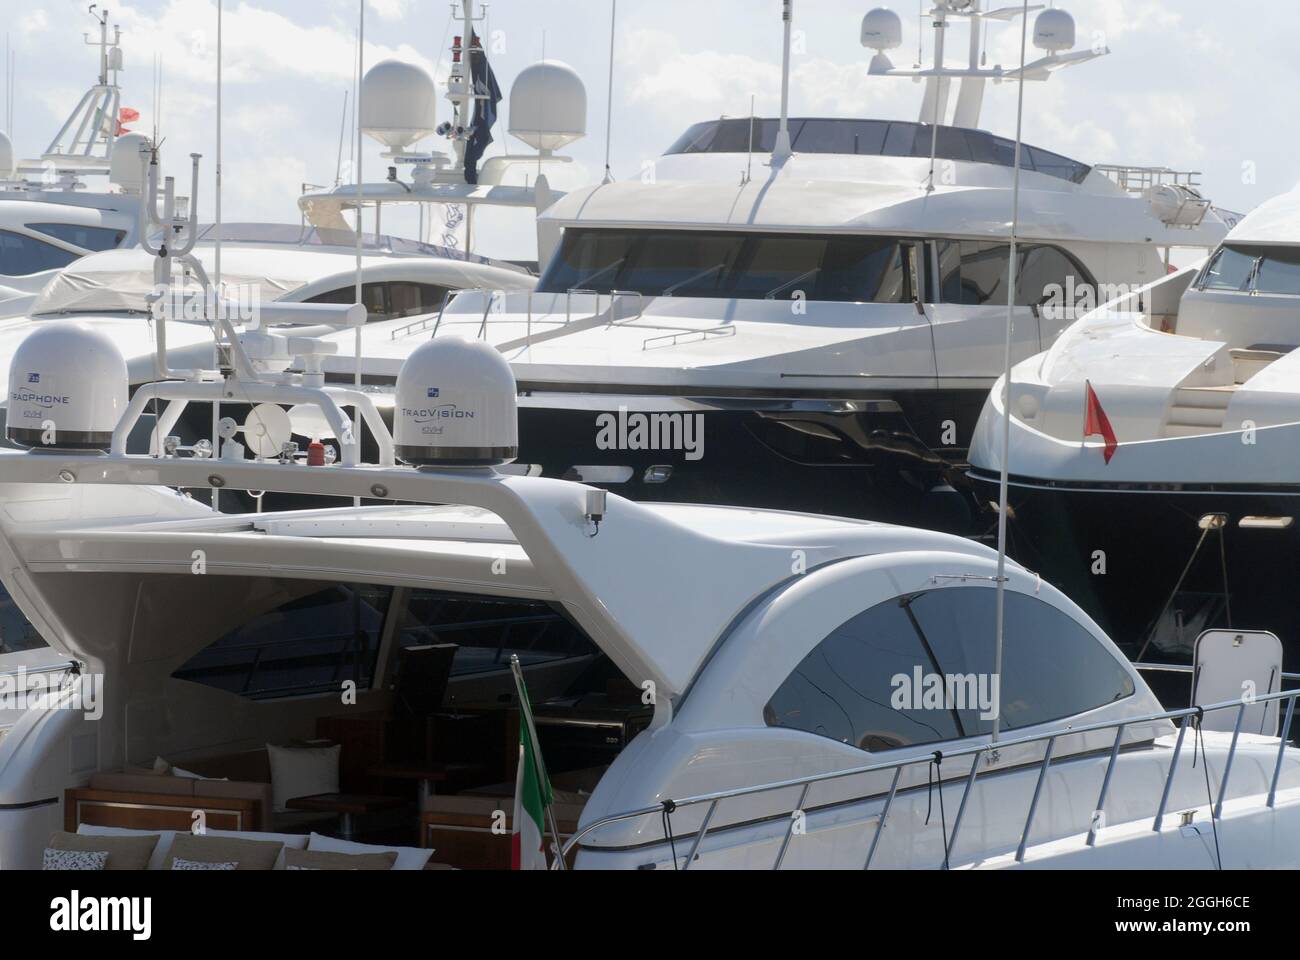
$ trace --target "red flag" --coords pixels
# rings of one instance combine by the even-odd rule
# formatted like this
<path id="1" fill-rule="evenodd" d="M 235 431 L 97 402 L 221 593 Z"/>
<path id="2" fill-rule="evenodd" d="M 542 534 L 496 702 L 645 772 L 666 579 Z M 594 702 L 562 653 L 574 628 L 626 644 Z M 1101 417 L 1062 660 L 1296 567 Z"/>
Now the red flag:
<path id="1" fill-rule="evenodd" d="M 140 112 L 134 108 L 124 107 L 120 109 L 116 133 L 115 136 L 120 136 L 131 131 L 123 125 L 140 119 Z"/>
<path id="2" fill-rule="evenodd" d="M 1085 381 L 1085 419 L 1083 435 L 1085 439 L 1091 436 L 1100 436 L 1105 442 L 1103 450 L 1105 462 L 1108 464 L 1117 450 L 1118 441 L 1108 418 L 1102 407 L 1098 398 L 1089 381 Z"/>

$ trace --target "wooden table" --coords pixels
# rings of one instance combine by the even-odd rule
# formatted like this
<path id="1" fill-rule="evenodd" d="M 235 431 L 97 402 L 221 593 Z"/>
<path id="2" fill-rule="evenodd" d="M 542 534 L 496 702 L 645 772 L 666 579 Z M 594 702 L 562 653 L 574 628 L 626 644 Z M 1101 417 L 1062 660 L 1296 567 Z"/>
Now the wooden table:
<path id="1" fill-rule="evenodd" d="M 419 804 L 418 809 L 422 812 L 428 808 L 428 800 L 436 792 L 436 784 L 444 782 L 452 776 L 477 769 L 479 765 L 467 762 L 440 762 L 436 761 L 424 762 L 390 762 L 369 767 L 366 772 L 369 776 L 384 779 L 415 780 L 419 785 Z"/>
<path id="2" fill-rule="evenodd" d="M 350 840 L 355 836 L 355 817 L 404 806 L 408 801 L 398 797 L 380 795 L 331 793 L 292 798 L 285 802 L 287 808 L 298 810 L 336 813 L 339 817 L 341 839 Z"/>

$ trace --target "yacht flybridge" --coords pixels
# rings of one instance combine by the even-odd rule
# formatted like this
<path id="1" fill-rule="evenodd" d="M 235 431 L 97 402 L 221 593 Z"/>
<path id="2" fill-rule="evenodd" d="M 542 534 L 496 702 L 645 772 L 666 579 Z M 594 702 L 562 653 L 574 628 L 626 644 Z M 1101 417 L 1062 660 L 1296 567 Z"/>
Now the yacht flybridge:
<path id="1" fill-rule="evenodd" d="M 1208 259 L 1099 307 L 1070 326 L 1051 349 L 1014 367 L 1010 382 L 1010 452 L 1014 542 L 1019 558 L 1052 578 L 1146 659 L 1190 654 L 1191 642 L 1204 628 L 1246 622 L 1276 631 L 1294 662 L 1300 612 L 1294 588 L 1299 563 L 1296 483 L 1300 465 L 1300 390 L 1297 385 L 1300 337 L 1294 317 L 1300 298 L 1300 193 L 1291 192 L 1263 204 L 1240 222 Z M 1002 465 L 1003 387 L 989 394 L 970 459 L 976 476 L 990 489 Z M 1098 555 L 1105 558 L 1105 576 L 1093 572 Z"/>
<path id="2" fill-rule="evenodd" d="M 653 166 L 653 175 L 571 191 L 541 215 L 562 240 L 532 293 L 465 292 L 439 314 L 433 335 L 480 337 L 508 357 L 523 391 L 520 459 L 544 472 L 610 484 L 636 498 L 709 501 L 725 496 L 744 503 L 954 525 L 968 524 L 968 505 L 951 497 L 986 392 L 1002 370 L 1015 142 L 977 129 L 985 83 L 1018 79 L 1019 69 L 979 66 L 979 39 L 984 22 L 1015 19 L 1020 9 L 986 11 L 979 2 L 939 3 L 931 13 L 939 42 L 932 68 L 895 70 L 885 53 L 900 43 L 899 18 L 886 9 L 867 14 L 862 42 L 877 49 L 872 74 L 925 79 L 927 91 L 918 122 L 824 118 L 723 118 L 693 125 Z M 1101 288 L 1142 286 L 1164 276 L 1178 247 L 1208 251 L 1224 237 L 1233 215 L 1215 209 L 1194 186 L 1195 176 L 1168 170 L 1091 166 L 1033 145 L 1021 151 L 1020 228 L 1013 353 L 1020 360 L 1047 348 Z M 1025 80 L 1042 80 L 1106 51 L 1073 51 L 1073 20 L 1055 8 L 1041 12 L 1031 34 L 1044 56 L 1023 68 Z M 363 350 L 366 376 L 391 382 L 411 343 L 374 337 Z M 971 65 L 956 70 L 943 64 L 943 38 L 964 20 L 971 30 Z M 341 355 L 326 368 L 346 377 L 351 360 Z M 950 84 L 962 83 L 950 108 Z"/>
<path id="3" fill-rule="evenodd" d="M 418 817 L 422 849 L 389 850 L 387 863 L 489 866 L 508 850 L 509 836 L 473 826 L 507 801 L 519 737 L 529 737 L 557 786 L 556 860 L 583 868 L 1140 867 L 1293 866 L 1300 865 L 1300 762 L 1278 708 L 1298 691 L 1166 712 L 1107 636 L 1065 597 L 1013 563 L 1005 572 L 1006 629 L 999 683 L 992 685 L 996 557 L 987 547 L 946 534 L 808 514 L 698 505 L 638 504 L 582 483 L 505 473 L 518 451 L 515 381 L 503 354 L 480 341 L 440 336 L 422 344 L 398 371 L 396 427 L 390 435 L 367 394 L 268 364 L 267 332 L 230 336 L 231 369 L 148 383 L 128 398 L 127 364 L 110 339 L 85 323 L 48 323 L 22 343 L 10 372 L 9 440 L 33 450 L 0 450 L 0 579 L 66 663 L 45 696 L 0 732 L 0 867 L 37 867 L 50 832 L 83 850 L 149 838 L 137 864 L 176 865 L 206 842 L 271 862 L 360 847 L 310 832 L 322 812 Z M 151 455 L 126 452 L 146 408 L 157 407 L 162 431 L 187 407 L 233 397 L 275 408 L 309 405 L 341 440 L 338 461 L 286 448 L 259 456 L 230 439 L 217 451 L 162 442 Z M 367 499 L 378 506 L 224 515 L 177 491 L 202 487 Z M 278 743 L 329 735 L 338 765 L 338 789 L 304 798 L 277 783 Z M 414 815 L 356 785 L 401 776 L 457 783 L 454 795 L 424 789 Z M 421 732 L 433 710 L 453 713 L 459 753 L 447 757 Z M 362 320 L 356 305 L 295 305 L 281 309 L 342 326 Z M 957 709 L 922 693 L 935 677 L 966 690 Z M 376 733 L 416 745 L 403 763 L 374 752 Z M 364 463 L 355 421 L 373 431 L 378 457 Z M 533 709 L 515 710 L 514 671 L 527 681 Z M 198 815 L 210 840 L 188 835 Z"/>

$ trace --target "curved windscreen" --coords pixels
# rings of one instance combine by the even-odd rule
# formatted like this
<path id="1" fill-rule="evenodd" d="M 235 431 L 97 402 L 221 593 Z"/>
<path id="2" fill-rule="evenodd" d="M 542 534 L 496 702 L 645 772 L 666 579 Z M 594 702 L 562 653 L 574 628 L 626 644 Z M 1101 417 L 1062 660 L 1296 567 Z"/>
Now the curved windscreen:
<path id="1" fill-rule="evenodd" d="M 630 230 L 568 228 L 562 244 L 539 283 L 538 292 L 564 293 L 570 290 L 636 292 L 645 296 L 901 303 L 912 300 L 908 242 L 894 237 Z"/>
<path id="2" fill-rule="evenodd" d="M 929 158 L 933 146 L 937 159 L 966 161 L 1014 167 L 1015 142 L 984 131 L 939 125 L 936 135 L 931 125 L 900 121 L 808 118 L 789 120 L 792 149 L 799 153 Z M 705 153 L 770 153 L 774 148 L 779 123 L 776 119 L 741 118 L 713 120 L 695 124 L 666 151 L 666 155 Z M 1076 183 L 1082 183 L 1092 168 L 1087 165 L 1024 143 L 1021 155 L 1021 168 Z"/>
<path id="3" fill-rule="evenodd" d="M 1300 296 L 1300 246 L 1284 246 L 1228 245 L 1224 244 L 1213 256 L 1206 266 L 1200 278 L 1200 288 L 1208 290 L 1250 293 L 1262 295 L 1287 295 Z"/>

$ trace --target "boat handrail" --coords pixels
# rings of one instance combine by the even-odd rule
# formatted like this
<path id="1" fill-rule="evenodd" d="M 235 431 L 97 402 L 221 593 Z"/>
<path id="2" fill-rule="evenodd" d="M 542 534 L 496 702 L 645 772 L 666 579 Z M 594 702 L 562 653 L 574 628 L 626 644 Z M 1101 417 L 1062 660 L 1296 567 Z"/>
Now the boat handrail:
<path id="1" fill-rule="evenodd" d="M 77 674 L 81 668 L 78 661 L 69 660 L 48 664 L 29 666 L 21 666 L 0 670 L 0 677 L 26 676 L 36 674 L 60 673 L 65 672 Z"/>
<path id="2" fill-rule="evenodd" d="M 949 864 L 971 793 L 980 771 L 980 758 L 1003 749 L 1046 742 L 1044 754 L 1015 855 L 1017 863 L 1023 863 L 1041 792 L 1052 763 L 1056 741 L 1063 737 L 1115 729 L 1116 733 L 1094 811 L 1103 812 L 1125 731 L 1130 727 L 1164 720 L 1179 721 L 1177 738 L 1151 830 L 1160 831 L 1187 728 L 1197 726 L 1205 714 L 1236 707 L 1238 712 L 1216 799 L 1211 810 L 1212 820 L 1220 819 L 1246 707 L 1286 700 L 1287 706 L 1266 804 L 1274 808 L 1278 782 L 1300 688 L 1262 695 L 1120 719 L 1060 728 L 1037 734 L 956 748 L 950 751 L 935 750 L 903 759 L 887 760 L 821 774 L 661 801 L 657 804 L 602 817 L 571 834 L 551 868 L 556 868 L 587 838 L 602 827 L 706 803 L 705 816 L 692 841 L 682 869 L 688 869 L 694 861 L 721 802 L 801 787 L 799 802 L 788 812 L 789 824 L 772 869 L 780 870 L 811 786 L 866 774 L 893 771 L 894 775 L 880 815 L 867 821 L 876 823 L 863 869 L 870 868 L 905 767 L 962 757 L 973 757 L 951 833 L 945 838 L 944 861 Z M 1087 835 L 1087 846 L 1095 846 L 1101 818 L 1095 813 Z M 869 799 L 872 794 L 851 798 L 847 802 Z"/>

